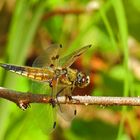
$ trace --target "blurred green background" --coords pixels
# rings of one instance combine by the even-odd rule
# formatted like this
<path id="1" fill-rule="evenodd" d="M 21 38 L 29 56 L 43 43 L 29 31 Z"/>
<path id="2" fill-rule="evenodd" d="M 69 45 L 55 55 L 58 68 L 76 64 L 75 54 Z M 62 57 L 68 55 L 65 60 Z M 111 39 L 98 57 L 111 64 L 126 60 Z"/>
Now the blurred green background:
<path id="1" fill-rule="evenodd" d="M 92 44 L 93 46 L 71 66 L 74 68 L 84 71 L 90 75 L 91 81 L 90 85 L 83 90 L 75 89 L 73 95 L 84 95 L 86 94 L 95 96 L 140 96 L 140 26 L 140 1 L 138 0 L 133 1 L 123 0 L 67 0 L 5 0 L 0 0 L 0 62 L 14 64 L 31 66 L 34 59 L 46 48 L 53 43 L 63 44 L 65 55 L 70 53 L 79 48 L 85 45 Z M 58 125 L 55 131 L 49 135 L 44 135 L 39 127 L 33 127 L 34 122 L 30 111 L 32 107 L 25 111 L 20 110 L 14 103 L 1 99 L 0 102 L 0 140 L 32 140 L 36 139 L 41 140 L 54 140 L 58 139 L 63 140 L 112 140 L 116 139 L 121 140 L 140 140 L 140 111 L 138 107 L 115 107 L 93 106 L 77 106 L 78 114 L 76 118 L 71 122 L 65 122 L 62 118 L 58 117 Z M 0 68 L 0 85 L 7 88 L 26 92 L 30 90 L 30 81 L 27 79 L 5 71 Z M 40 118 L 45 125 L 45 115 Z"/>

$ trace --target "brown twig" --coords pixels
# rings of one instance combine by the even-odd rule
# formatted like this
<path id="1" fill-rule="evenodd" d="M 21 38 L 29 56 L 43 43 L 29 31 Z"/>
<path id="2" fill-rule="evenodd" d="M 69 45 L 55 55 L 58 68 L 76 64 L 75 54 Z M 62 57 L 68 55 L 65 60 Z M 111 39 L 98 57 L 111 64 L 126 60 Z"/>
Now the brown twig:
<path id="1" fill-rule="evenodd" d="M 50 17 L 57 15 L 63 15 L 61 16 L 71 14 L 75 15 L 79 15 L 85 13 L 93 13 L 95 11 L 99 10 L 100 6 L 100 2 L 96 1 L 94 1 L 92 2 L 87 3 L 84 7 L 77 8 L 79 7 L 75 7 L 71 8 L 69 5 L 69 8 L 63 7 L 55 9 L 54 9 L 51 11 L 50 11 L 44 15 L 43 19 L 48 19 Z"/>
<path id="2" fill-rule="evenodd" d="M 0 98 L 2 98 L 6 99 L 15 103 L 21 108 L 24 110 L 28 107 L 30 103 L 50 103 L 52 99 L 51 97 L 43 94 L 34 94 L 21 92 L 7 89 L 7 88 L 0 87 Z"/>
<path id="3" fill-rule="evenodd" d="M 52 11 L 51 11 L 44 15 L 43 19 L 48 19 L 48 18 L 53 16 L 56 15 L 60 15 L 73 14 L 77 14 L 75 15 L 79 14 L 77 15 L 84 13 L 85 10 L 81 9 L 56 9 Z"/>
<path id="4" fill-rule="evenodd" d="M 76 9 L 78 8 L 74 9 L 68 9 L 64 8 L 60 8 L 58 9 L 54 9 L 54 10 L 47 13 L 43 16 L 43 19 L 47 19 L 53 16 L 58 15 L 66 15 L 70 14 L 79 15 L 85 13 L 90 12 L 95 9 L 89 10 L 85 9 L 87 8 Z"/>
<path id="5" fill-rule="evenodd" d="M 121 105 L 134 106 L 140 106 L 140 98 L 138 97 L 111 97 L 93 96 L 72 96 L 72 100 L 66 100 L 66 97 L 64 96 L 60 96 L 62 97 L 58 97 L 59 104 L 69 104 L 86 105 L 101 105 L 105 106 L 114 105 L 123 106 Z M 0 97 L 6 99 L 15 103 L 21 108 L 24 110 L 28 107 L 30 103 L 52 103 L 56 102 L 56 99 L 52 99 L 52 97 L 44 94 L 33 94 L 29 93 L 19 92 L 12 90 L 7 89 L 2 87 L 0 87 Z"/>
<path id="6" fill-rule="evenodd" d="M 51 11 L 50 11 L 44 15 L 43 19 L 48 19 L 50 17 L 57 15 L 66 15 L 70 14 L 77 15 L 85 13 L 93 13 L 95 11 L 99 10 L 100 6 L 100 2 L 96 1 L 92 1 L 94 2 L 90 2 L 85 5 L 83 6 L 85 7 L 78 7 L 80 8 L 76 7 L 70 7 L 69 5 L 69 8 L 67 7 L 68 8 L 64 7 L 66 8 L 63 7 L 55 9 L 54 9 Z"/>

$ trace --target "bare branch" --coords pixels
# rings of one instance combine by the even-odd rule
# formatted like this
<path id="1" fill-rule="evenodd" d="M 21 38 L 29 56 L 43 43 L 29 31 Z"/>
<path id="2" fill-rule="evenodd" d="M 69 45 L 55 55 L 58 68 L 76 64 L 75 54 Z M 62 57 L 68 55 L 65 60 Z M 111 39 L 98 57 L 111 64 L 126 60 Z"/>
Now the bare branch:
<path id="1" fill-rule="evenodd" d="M 140 106 L 140 98 L 138 97 L 113 97 L 105 96 L 107 97 L 103 96 L 73 96 L 71 97 L 75 100 L 79 100 L 79 104 L 77 101 L 76 104 L 91 105 L 96 105 L 111 106 L 115 105 L 120 106 L 126 105 L 129 106 Z M 63 103 L 63 99 L 64 100 L 63 98 L 61 102 L 61 99 L 59 99 L 60 104 Z"/>
<path id="2" fill-rule="evenodd" d="M 57 98 L 60 104 L 69 104 L 86 105 L 101 105 L 105 106 L 112 105 L 110 106 L 114 105 L 123 106 L 121 105 L 134 106 L 140 106 L 140 98 L 138 97 L 111 97 L 93 96 L 72 96 L 72 100 L 66 100 L 68 99 L 64 96 L 62 96 Z M 0 88 L 0 97 L 6 99 L 15 103 L 21 108 L 24 110 L 28 107 L 30 103 L 51 103 L 51 105 L 53 101 L 56 102 L 56 99 L 53 99 L 52 97 L 45 94 L 37 94 L 27 93 L 11 90 L 1 87 Z"/>
<path id="3" fill-rule="evenodd" d="M 48 19 L 50 17 L 57 15 L 63 15 L 70 14 L 74 14 L 78 15 L 83 13 L 86 11 L 83 9 L 56 9 L 52 11 L 51 11 L 44 15 L 43 19 Z"/>
<path id="4" fill-rule="evenodd" d="M 48 18 L 58 15 L 62 16 L 70 14 L 77 15 L 83 14 L 86 13 L 90 13 L 97 10 L 99 8 L 97 7 L 86 7 L 88 8 L 84 8 L 76 9 L 78 8 L 73 9 L 75 8 L 71 8 L 67 9 L 69 8 L 64 8 L 54 9 L 54 10 L 47 13 L 43 16 L 43 19 L 47 20 Z"/>
<path id="5" fill-rule="evenodd" d="M 0 87 L 0 97 L 6 99 L 15 103 L 21 108 L 24 110 L 28 107 L 30 103 L 50 103 L 52 99 L 51 97 L 43 94 L 34 94 L 21 92 L 7 89 L 7 88 Z"/>

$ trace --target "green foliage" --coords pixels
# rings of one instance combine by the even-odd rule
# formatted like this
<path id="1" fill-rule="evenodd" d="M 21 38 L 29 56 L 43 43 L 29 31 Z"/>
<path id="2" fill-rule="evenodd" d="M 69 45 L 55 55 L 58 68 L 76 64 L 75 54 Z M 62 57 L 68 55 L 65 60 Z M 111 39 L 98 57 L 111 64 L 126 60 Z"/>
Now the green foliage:
<path id="1" fill-rule="evenodd" d="M 94 119 L 96 120 L 86 121 L 82 120 L 78 119 L 80 120 L 74 120 L 72 126 L 71 125 L 71 130 L 74 134 L 75 135 L 78 137 L 83 138 L 81 139 L 92 140 L 94 137 L 94 140 L 98 140 L 103 138 L 105 140 L 112 140 L 116 138 L 117 134 L 116 135 L 117 127 L 114 126 L 101 121 L 102 120 L 98 120 Z"/>

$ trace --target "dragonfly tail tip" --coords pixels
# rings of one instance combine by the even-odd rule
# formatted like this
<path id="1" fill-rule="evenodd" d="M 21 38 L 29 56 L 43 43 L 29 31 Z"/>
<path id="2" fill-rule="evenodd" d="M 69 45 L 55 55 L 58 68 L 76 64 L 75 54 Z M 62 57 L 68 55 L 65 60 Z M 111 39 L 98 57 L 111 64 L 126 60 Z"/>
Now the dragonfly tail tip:
<path id="1" fill-rule="evenodd" d="M 7 69 L 5 68 L 7 68 L 7 64 L 1 63 L 0 62 L 0 67 Z"/>

